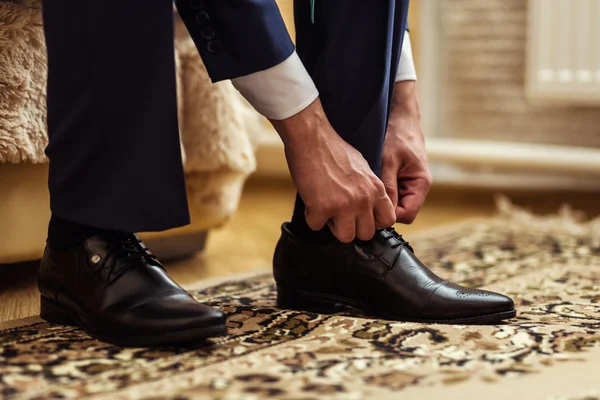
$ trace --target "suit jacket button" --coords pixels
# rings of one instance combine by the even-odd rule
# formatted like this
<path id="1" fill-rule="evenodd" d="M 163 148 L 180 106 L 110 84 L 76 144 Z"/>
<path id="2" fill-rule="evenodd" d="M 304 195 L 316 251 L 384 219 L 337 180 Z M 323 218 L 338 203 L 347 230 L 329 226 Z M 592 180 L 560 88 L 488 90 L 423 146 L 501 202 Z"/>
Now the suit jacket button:
<path id="1" fill-rule="evenodd" d="M 220 42 L 216 40 L 209 40 L 207 44 L 207 49 L 210 53 L 215 54 L 216 54 L 221 51 L 222 46 Z"/>
<path id="2" fill-rule="evenodd" d="M 209 14 L 205 11 L 201 11 L 196 14 L 195 19 L 198 24 L 204 24 L 208 22 L 210 18 Z"/>
<path id="3" fill-rule="evenodd" d="M 195 10 L 199 10 L 203 8 L 203 1 L 201 0 L 189 0 L 189 4 L 192 9 Z"/>
<path id="4" fill-rule="evenodd" d="M 201 36 L 206 40 L 212 40 L 215 36 L 215 31 L 213 27 L 209 25 L 206 25 L 201 31 Z"/>

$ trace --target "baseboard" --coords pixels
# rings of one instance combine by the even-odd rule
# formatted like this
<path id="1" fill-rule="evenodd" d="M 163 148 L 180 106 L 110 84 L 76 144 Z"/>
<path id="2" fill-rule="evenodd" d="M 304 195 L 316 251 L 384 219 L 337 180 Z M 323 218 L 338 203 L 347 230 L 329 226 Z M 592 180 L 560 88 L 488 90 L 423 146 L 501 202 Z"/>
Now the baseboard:
<path id="1" fill-rule="evenodd" d="M 534 173 L 555 174 L 594 177 L 600 177 L 600 148 L 550 145 L 518 142 L 489 141 L 468 139 L 442 138 L 436 137 L 427 139 L 428 158 L 433 162 L 440 163 L 450 163 L 461 166 L 480 167 L 486 167 L 523 173 Z"/>

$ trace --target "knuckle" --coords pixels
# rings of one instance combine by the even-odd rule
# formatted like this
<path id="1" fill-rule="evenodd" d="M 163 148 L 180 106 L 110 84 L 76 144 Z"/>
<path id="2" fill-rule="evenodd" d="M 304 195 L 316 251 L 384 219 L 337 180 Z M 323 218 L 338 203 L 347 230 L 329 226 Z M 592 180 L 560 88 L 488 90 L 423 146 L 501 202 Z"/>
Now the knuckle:
<path id="1" fill-rule="evenodd" d="M 382 164 L 384 164 L 388 166 L 394 164 L 396 159 L 394 152 L 386 151 L 382 153 Z"/>
<path id="2" fill-rule="evenodd" d="M 349 197 L 343 197 L 345 198 L 338 199 L 331 207 L 329 211 L 329 212 L 346 211 L 350 208 L 352 207 L 352 203 Z"/>
<path id="3" fill-rule="evenodd" d="M 387 186 L 395 185 L 397 181 L 395 178 L 391 177 L 385 177 L 381 179 L 381 181 L 385 188 L 386 185 Z"/>
<path id="4" fill-rule="evenodd" d="M 332 203 L 330 199 L 326 198 L 320 198 L 312 204 L 309 207 L 308 203 L 307 206 L 308 208 L 313 211 L 313 213 L 321 214 L 325 213 L 326 214 L 331 211 L 332 207 Z"/>
<path id="5" fill-rule="evenodd" d="M 371 203 L 371 199 L 370 194 L 366 191 L 362 193 L 355 199 L 355 204 L 361 209 L 367 208 L 369 207 Z"/>
<path id="6" fill-rule="evenodd" d="M 387 198 L 387 194 L 386 187 L 381 181 L 380 185 L 377 186 L 375 193 L 376 198 L 382 200 L 386 198 Z"/>
<path id="7" fill-rule="evenodd" d="M 380 191 L 385 191 L 385 186 L 383 181 L 377 177 L 376 176 L 373 178 L 371 178 L 370 183 L 370 192 L 378 194 L 382 192 Z"/>
<path id="8" fill-rule="evenodd" d="M 389 190 L 393 190 L 391 189 L 395 188 L 394 182 L 390 180 L 385 180 L 384 182 L 383 180 L 384 186 L 385 189 L 386 187 L 386 191 Z M 377 197 L 378 201 L 381 197 L 381 193 L 377 193 L 378 196 Z"/>
<path id="9" fill-rule="evenodd" d="M 382 180 L 376 175 L 374 174 L 370 176 L 371 183 L 376 186 L 381 186 L 383 185 Z"/>
<path id="10" fill-rule="evenodd" d="M 335 204 L 333 204 L 329 202 L 323 202 L 320 207 L 319 210 L 320 212 L 324 214 L 329 215 L 336 209 Z"/>

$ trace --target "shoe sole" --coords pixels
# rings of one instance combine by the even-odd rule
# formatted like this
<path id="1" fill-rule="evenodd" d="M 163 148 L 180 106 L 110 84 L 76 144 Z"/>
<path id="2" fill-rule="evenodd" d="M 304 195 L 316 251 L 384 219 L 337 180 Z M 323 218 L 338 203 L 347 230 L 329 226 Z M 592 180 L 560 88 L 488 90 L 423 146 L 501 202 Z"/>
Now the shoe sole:
<path id="1" fill-rule="evenodd" d="M 496 324 L 505 320 L 516 317 L 516 310 L 514 309 L 501 312 L 463 318 L 443 319 L 416 318 L 407 316 L 395 315 L 376 309 L 366 304 L 347 298 L 335 295 L 297 289 L 292 289 L 277 285 L 277 304 L 279 308 L 316 312 L 323 314 L 335 314 L 343 312 L 349 309 L 358 311 L 362 316 L 368 316 L 404 322 L 431 323 L 440 324 L 467 325 L 485 325 Z"/>
<path id="2" fill-rule="evenodd" d="M 41 296 L 41 304 L 40 317 L 46 321 L 51 323 L 69 326 L 75 326 L 80 328 L 91 336 L 103 342 L 125 347 L 148 347 L 181 344 L 191 344 L 201 342 L 207 339 L 227 335 L 227 327 L 225 323 L 203 327 L 171 332 L 164 332 L 141 335 L 123 335 L 115 336 L 109 333 L 96 331 L 85 324 L 71 310 L 56 302 Z"/>

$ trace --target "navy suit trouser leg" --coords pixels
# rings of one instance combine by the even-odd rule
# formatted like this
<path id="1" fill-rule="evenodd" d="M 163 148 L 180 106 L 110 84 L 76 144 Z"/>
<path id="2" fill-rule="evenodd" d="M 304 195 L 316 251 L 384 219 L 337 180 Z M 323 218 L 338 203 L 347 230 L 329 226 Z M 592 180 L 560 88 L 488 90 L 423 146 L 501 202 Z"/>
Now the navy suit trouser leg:
<path id="1" fill-rule="evenodd" d="M 49 185 L 52 212 L 63 219 L 100 228 L 134 232 L 162 230 L 187 224 L 189 220 L 178 130 L 173 35 L 172 0 L 47 0 L 42 4 L 48 59 L 47 119 L 49 142 L 46 152 L 50 161 Z"/>
<path id="2" fill-rule="evenodd" d="M 306 0 L 295 0 L 296 39 L 297 51 L 316 84 L 327 116 L 333 127 L 341 137 L 360 151 L 375 172 L 379 173 L 381 162 L 381 153 L 387 125 L 390 103 L 408 11 L 408 1 L 402 0 L 316 0 L 314 24 L 311 20 L 310 2 Z"/>
<path id="3" fill-rule="evenodd" d="M 295 0 L 296 43 L 297 51 L 315 82 L 327 117 L 338 134 L 361 153 L 376 174 L 380 173 L 382 151 L 402 42 L 407 22 L 408 0 L 316 0 L 313 24 L 309 0 Z M 304 214 L 304 204 L 298 195 L 293 218 Z"/>

